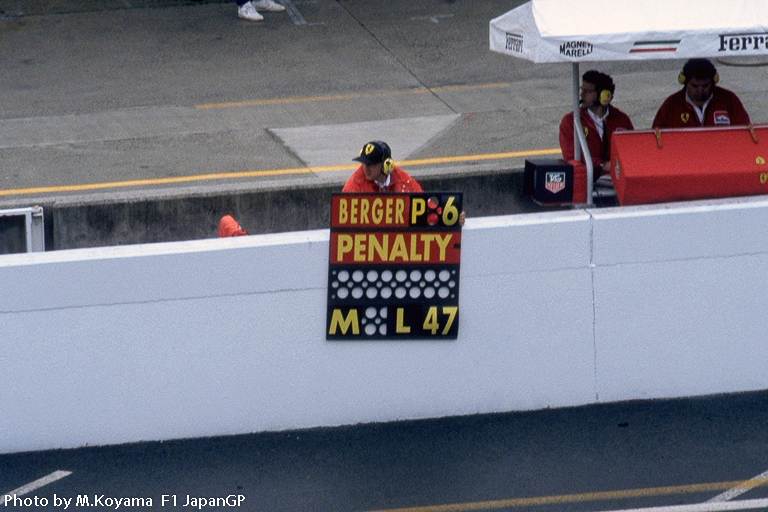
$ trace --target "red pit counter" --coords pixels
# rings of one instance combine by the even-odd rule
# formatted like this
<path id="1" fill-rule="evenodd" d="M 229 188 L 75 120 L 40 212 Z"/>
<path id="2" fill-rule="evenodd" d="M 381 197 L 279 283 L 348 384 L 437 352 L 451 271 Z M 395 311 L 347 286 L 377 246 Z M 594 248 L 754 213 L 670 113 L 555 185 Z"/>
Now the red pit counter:
<path id="1" fill-rule="evenodd" d="M 611 175 L 620 205 L 629 205 L 686 200 L 768 194 L 768 124 L 753 127 L 741 126 L 717 128 L 679 129 L 613 132 L 612 137 L 612 162 Z"/>

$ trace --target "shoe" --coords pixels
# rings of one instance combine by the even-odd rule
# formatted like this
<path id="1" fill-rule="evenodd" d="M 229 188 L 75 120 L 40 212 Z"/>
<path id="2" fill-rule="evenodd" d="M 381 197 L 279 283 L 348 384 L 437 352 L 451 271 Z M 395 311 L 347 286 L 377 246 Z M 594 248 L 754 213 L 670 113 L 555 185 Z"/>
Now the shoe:
<path id="1" fill-rule="evenodd" d="M 262 21 L 264 18 L 257 10 L 254 6 L 250 1 L 238 7 L 238 14 L 239 18 L 240 18 L 252 21 Z"/>
<path id="2" fill-rule="evenodd" d="M 255 8 L 263 11 L 274 12 L 281 12 L 285 10 L 284 6 L 278 3 L 273 0 L 259 0 L 257 1 L 253 1 L 251 2 Z"/>

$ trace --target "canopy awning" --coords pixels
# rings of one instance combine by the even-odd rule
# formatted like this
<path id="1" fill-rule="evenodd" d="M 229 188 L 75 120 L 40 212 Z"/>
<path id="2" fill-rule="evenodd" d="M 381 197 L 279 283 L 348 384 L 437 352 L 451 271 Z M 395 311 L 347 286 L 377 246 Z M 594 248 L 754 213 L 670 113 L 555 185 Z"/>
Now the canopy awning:
<path id="1" fill-rule="evenodd" d="M 490 21 L 490 50 L 538 63 L 619 61 L 623 60 L 680 59 L 695 57 L 723 57 L 768 55 L 768 0 L 532 0 Z"/>

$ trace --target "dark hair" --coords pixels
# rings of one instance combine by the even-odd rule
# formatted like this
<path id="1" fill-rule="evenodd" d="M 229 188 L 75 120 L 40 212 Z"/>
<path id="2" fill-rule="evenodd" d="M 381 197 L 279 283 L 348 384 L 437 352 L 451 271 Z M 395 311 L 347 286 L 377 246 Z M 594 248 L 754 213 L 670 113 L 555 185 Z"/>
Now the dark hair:
<path id="1" fill-rule="evenodd" d="M 594 84 L 598 97 L 603 90 L 608 90 L 613 95 L 615 91 L 615 85 L 611 77 L 608 75 L 595 70 L 589 70 L 582 75 L 582 81 Z"/>
<path id="2" fill-rule="evenodd" d="M 710 60 L 703 58 L 692 58 L 687 61 L 683 67 L 682 74 L 684 77 L 684 83 L 687 84 L 690 79 L 694 78 L 698 80 L 704 80 L 709 79 L 713 80 L 717 72 L 715 67 Z"/>

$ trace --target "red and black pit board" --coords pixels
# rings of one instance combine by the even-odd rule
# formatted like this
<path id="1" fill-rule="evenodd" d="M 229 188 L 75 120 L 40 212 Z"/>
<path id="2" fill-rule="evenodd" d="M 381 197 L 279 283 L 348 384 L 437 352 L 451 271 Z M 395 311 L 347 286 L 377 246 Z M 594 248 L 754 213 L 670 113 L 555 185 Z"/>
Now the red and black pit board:
<path id="1" fill-rule="evenodd" d="M 332 195 L 326 336 L 327 340 L 442 339 L 457 339 L 459 320 L 459 290 L 461 235 L 459 215 L 462 210 L 463 193 L 449 192 L 397 194 L 392 193 L 364 194 L 337 193 Z"/>

